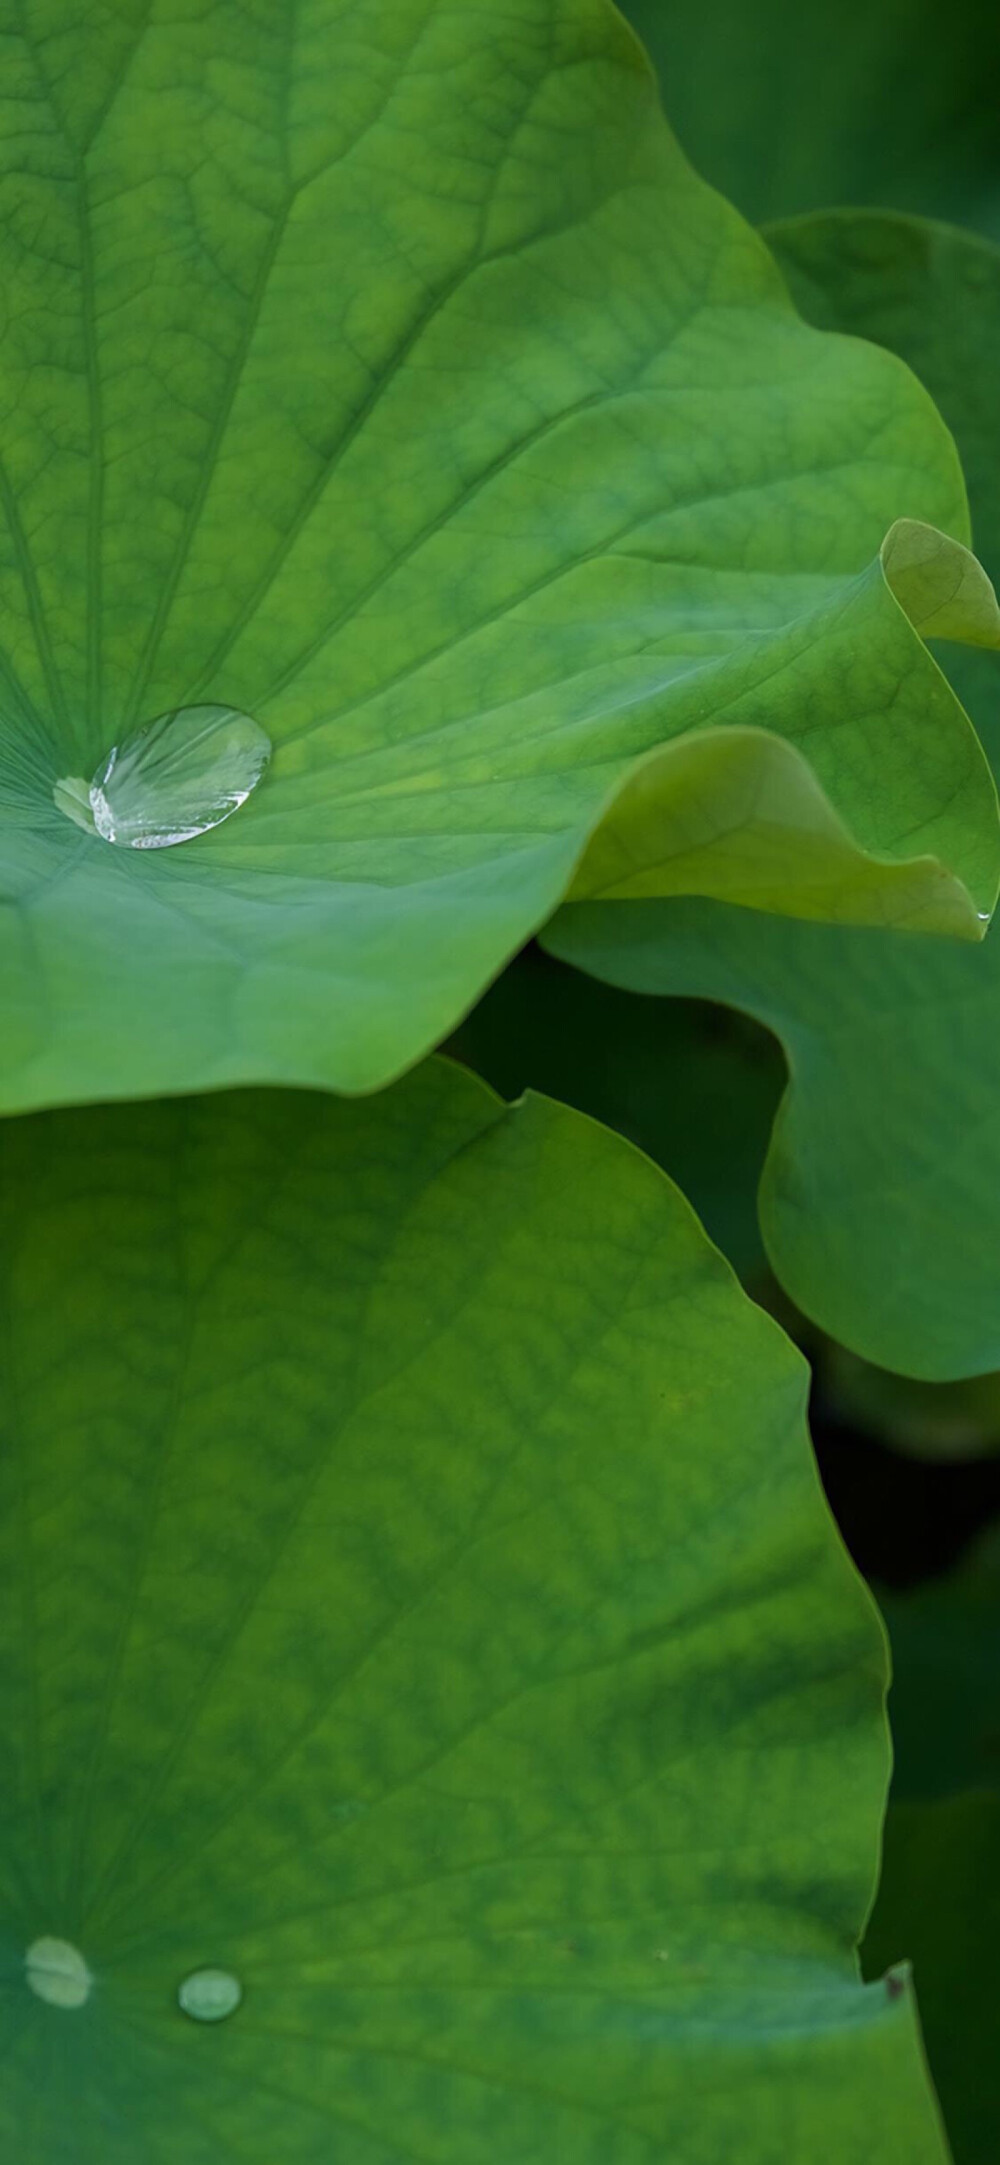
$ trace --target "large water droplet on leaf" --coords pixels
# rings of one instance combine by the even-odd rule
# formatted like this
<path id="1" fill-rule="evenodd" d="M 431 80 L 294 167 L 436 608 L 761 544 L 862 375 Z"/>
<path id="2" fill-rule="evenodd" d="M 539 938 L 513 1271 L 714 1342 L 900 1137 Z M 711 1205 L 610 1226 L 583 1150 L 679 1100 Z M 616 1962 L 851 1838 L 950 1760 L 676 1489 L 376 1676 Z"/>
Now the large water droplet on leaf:
<path id="1" fill-rule="evenodd" d="M 179 1987 L 178 1996 L 180 2008 L 193 2019 L 202 2022 L 218 2022 L 228 2017 L 238 2008 L 242 1999 L 242 1985 L 235 1975 L 223 1969 L 206 1968 L 190 1974 Z"/>
<path id="2" fill-rule="evenodd" d="M 25 1960 L 27 1982 L 34 1993 L 50 2005 L 65 2010 L 77 2009 L 83 2006 L 90 1996 L 93 1980 L 84 1958 L 71 1943 L 54 1937 L 43 1936 L 35 1940 L 28 1949 Z"/>
<path id="3" fill-rule="evenodd" d="M 228 706 L 200 705 L 172 710 L 146 723 L 113 747 L 91 781 L 84 806 L 79 778 L 66 777 L 55 784 L 54 801 L 67 816 L 112 844 L 134 848 L 163 848 L 186 842 L 220 824 L 244 803 L 262 778 L 272 749 L 266 733 L 247 715 Z"/>

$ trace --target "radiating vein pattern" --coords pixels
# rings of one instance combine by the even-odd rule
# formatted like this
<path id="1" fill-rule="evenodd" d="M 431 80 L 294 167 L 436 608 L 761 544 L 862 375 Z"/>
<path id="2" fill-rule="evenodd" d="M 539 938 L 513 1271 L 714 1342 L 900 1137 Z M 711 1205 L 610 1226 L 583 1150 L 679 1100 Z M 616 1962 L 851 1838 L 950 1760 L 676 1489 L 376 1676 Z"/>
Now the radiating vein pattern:
<path id="1" fill-rule="evenodd" d="M 14 989 L 0 1065 L 3 1106 L 273 1078 L 352 1089 L 382 1084 L 439 1040 L 496 969 L 560 902 L 590 832 L 637 755 L 722 715 L 794 738 L 862 851 L 940 859 L 974 930 L 997 885 L 997 809 L 975 740 L 881 576 L 877 550 L 899 515 L 964 535 L 967 515 L 954 449 L 926 399 L 891 359 L 805 328 L 759 240 L 693 175 L 667 131 L 641 51 L 606 0 L 206 0 L 0 0 L 0 813 L 6 841 L 0 959 Z M 127 868 L 78 843 L 54 787 L 88 777 L 153 717 L 204 705 L 256 718 L 275 747 L 267 787 L 226 827 Z"/>
<path id="2" fill-rule="evenodd" d="M 32 2165 L 186 2164 L 221 2155 L 254 2165 L 425 2160 L 567 2157 L 651 2165 L 663 2148 L 714 2162 L 742 2129 L 752 2165 L 803 2155 L 818 2112 L 834 2165 L 881 2165 L 887 2131 L 902 2126 L 917 2165 L 940 2160 L 909 2006 L 858 1985 L 852 1947 L 870 1892 L 886 1766 L 879 1629 L 829 1524 L 807 1453 L 803 1364 L 746 1298 L 674 1189 L 620 1139 L 541 1099 L 510 1112 L 461 1069 L 431 1062 L 395 1090 L 358 1103 L 272 1092 L 41 1116 L 0 1125 L 0 1299 L 9 1347 L 0 1425 L 0 2140 L 12 2153 L 30 2130 Z"/>

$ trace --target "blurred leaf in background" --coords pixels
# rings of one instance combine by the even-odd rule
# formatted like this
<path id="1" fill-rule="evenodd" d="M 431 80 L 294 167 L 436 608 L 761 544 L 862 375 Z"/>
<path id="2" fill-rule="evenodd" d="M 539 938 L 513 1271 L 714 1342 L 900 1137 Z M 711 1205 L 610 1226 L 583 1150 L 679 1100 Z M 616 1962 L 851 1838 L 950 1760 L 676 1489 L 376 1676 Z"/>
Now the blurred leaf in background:
<path id="1" fill-rule="evenodd" d="M 1000 1525 L 998 1521 L 973 1542 L 952 1572 L 906 1592 L 878 1593 L 889 1628 L 893 1651 L 892 1721 L 896 1759 L 893 1788 L 896 1801 L 937 1799 L 963 1789 L 990 1788 L 1000 1793 Z"/>
<path id="2" fill-rule="evenodd" d="M 606 986 L 557 962 L 532 945 L 504 973 L 451 1040 L 450 1049 L 508 1099 L 530 1087 L 570 1104 L 628 1137 L 675 1179 L 748 1289 L 758 1293 L 770 1277 L 760 1233 L 755 1195 L 785 1077 L 784 1061 L 772 1035 L 748 1018 L 705 1002 L 651 999 Z"/>
<path id="3" fill-rule="evenodd" d="M 1000 18 L 992 0 L 955 0 L 943 11 L 938 0 L 760 0 L 708 0 L 681 9 L 668 0 L 623 0 L 624 10 L 658 64 L 664 100 L 683 145 L 699 170 L 756 221 L 842 204 L 886 205 L 959 220 L 1000 234 L 1000 141 L 997 129 L 997 83 L 1000 78 Z"/>
<path id="4" fill-rule="evenodd" d="M 908 1593 L 879 1596 L 892 1638 L 894 1680 L 890 1701 L 895 1753 L 892 1799 L 886 1824 L 882 1880 L 862 1951 L 866 1973 L 875 1976 L 904 1953 L 912 1959 L 925 2039 L 957 2165 L 993 2165 L 1000 2152 L 1000 2061 L 996 2048 L 997 2011 L 1000 2006 L 1000 1522 L 996 1523 L 948 1577 Z"/>
<path id="5" fill-rule="evenodd" d="M 864 1945 L 864 1963 L 875 1975 L 904 1948 L 913 1963 L 923 2034 L 956 2165 L 996 2165 L 1000 2143 L 1000 2060 L 997 2053 L 997 2013 L 1000 2001 L 1000 1795 L 978 1791 L 959 1794 L 932 1802 L 892 1804 L 888 1813 L 880 1894 Z"/>
<path id="6" fill-rule="evenodd" d="M 1000 1376 L 996 1372 L 946 1383 L 921 1382 L 868 1363 L 825 1335 L 809 1333 L 808 1327 L 792 1331 L 814 1362 L 815 1399 L 824 1415 L 881 1438 L 896 1451 L 919 1459 L 960 1464 L 994 1456 L 1000 1449 Z"/>

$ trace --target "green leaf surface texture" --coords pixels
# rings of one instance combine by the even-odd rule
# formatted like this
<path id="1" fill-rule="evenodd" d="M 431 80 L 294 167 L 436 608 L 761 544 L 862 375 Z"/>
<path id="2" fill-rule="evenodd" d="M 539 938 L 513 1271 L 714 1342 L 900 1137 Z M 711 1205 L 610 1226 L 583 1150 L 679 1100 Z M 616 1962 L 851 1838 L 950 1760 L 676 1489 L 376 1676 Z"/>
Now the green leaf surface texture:
<path id="1" fill-rule="evenodd" d="M 881 1630 L 828 1519 L 806 1442 L 804 1363 L 749 1301 L 673 1186 L 622 1139 L 541 1098 L 510 1111 L 456 1065 L 433 1061 L 386 1094 L 360 1101 L 273 1092 L 36 1115 L 1 1127 L 5 1327 L 11 1347 L 2 1472 L 0 2119 L 3 2153 L 43 2165 L 330 2165 L 478 2165 L 478 2160 L 777 2165 L 940 2165 L 945 2155 L 907 1991 L 859 1984 L 853 1947 L 870 1897 L 887 1769 Z"/>
<path id="2" fill-rule="evenodd" d="M 992 0 L 955 0 L 945 13 L 935 0 L 760 0 L 705 0 L 701 6 L 675 7 L 667 0 L 624 0 L 624 9 L 657 64 L 665 100 L 682 144 L 700 171 L 757 221 L 845 205 L 874 203 L 971 224 L 1000 238 L 1000 176 L 995 87 L 1000 71 L 1000 20 Z"/>
<path id="3" fill-rule="evenodd" d="M 795 316 L 763 244 L 688 167 L 667 130 L 641 49 L 607 0 L 308 0 L 119 0 L 8 0 L 1 8 L 0 325 L 0 782 L 4 1109 L 271 1080 L 362 1090 L 380 1086 L 440 1039 L 565 893 L 590 838 L 638 758 L 711 722 L 780 739 L 799 796 L 880 868 L 872 911 L 976 932 L 997 891 L 996 796 L 972 731 L 896 596 L 879 550 L 899 518 L 969 540 L 955 449 L 921 388 L 889 357 L 812 331 Z M 231 820 L 176 849 L 119 849 L 79 826 L 89 780 L 135 728 L 206 703 L 250 717 L 274 747 L 265 779 Z"/>
<path id="4" fill-rule="evenodd" d="M 745 1008 L 776 1031 L 786 1051 L 791 1083 L 775 1128 L 760 1195 L 762 1228 L 774 1270 L 800 1308 L 849 1347 L 886 1368 L 935 1381 L 1000 1369 L 1000 945 L 992 935 L 975 951 L 936 941 L 780 921 L 707 902 L 632 903 L 566 909 L 545 936 L 552 951 L 631 990 L 712 997 Z M 987 241 L 914 219 L 842 212 L 773 228 L 772 238 L 801 305 L 823 321 L 889 341 L 927 382 L 954 431 L 969 474 L 974 529 L 987 568 L 1000 566 L 1000 436 L 996 392 L 1000 353 L 1000 251 Z M 1000 767 L 1000 667 L 995 656 L 946 649 L 946 667 L 956 669 L 993 761 Z"/>

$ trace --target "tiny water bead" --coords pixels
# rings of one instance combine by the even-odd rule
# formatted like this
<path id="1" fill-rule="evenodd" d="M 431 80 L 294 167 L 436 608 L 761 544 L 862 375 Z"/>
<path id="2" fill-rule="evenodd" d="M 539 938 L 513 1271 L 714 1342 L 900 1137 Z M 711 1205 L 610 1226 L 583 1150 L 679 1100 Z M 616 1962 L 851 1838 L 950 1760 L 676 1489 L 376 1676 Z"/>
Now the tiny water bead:
<path id="1" fill-rule="evenodd" d="M 54 784 L 53 800 L 67 818 L 107 842 L 124 847 L 147 849 L 169 847 L 188 841 L 221 824 L 246 801 L 261 780 L 271 755 L 270 738 L 250 716 L 226 705 L 199 705 L 171 710 L 140 726 L 111 749 L 89 784 L 82 777 L 64 776 Z"/>
<path id="2" fill-rule="evenodd" d="M 55 1937 L 41 1936 L 30 1945 L 25 1956 L 26 1982 L 37 1996 L 51 2006 L 65 2010 L 75 2010 L 84 2006 L 91 1995 L 93 1980 L 85 1959 L 72 1944 Z"/>
<path id="3" fill-rule="evenodd" d="M 209 1967 L 191 1973 L 178 1987 L 178 2001 L 182 2011 L 194 2020 L 205 2023 L 214 2023 L 227 2019 L 239 2006 L 243 1997 L 241 1981 L 232 1973 L 222 1969 Z"/>

